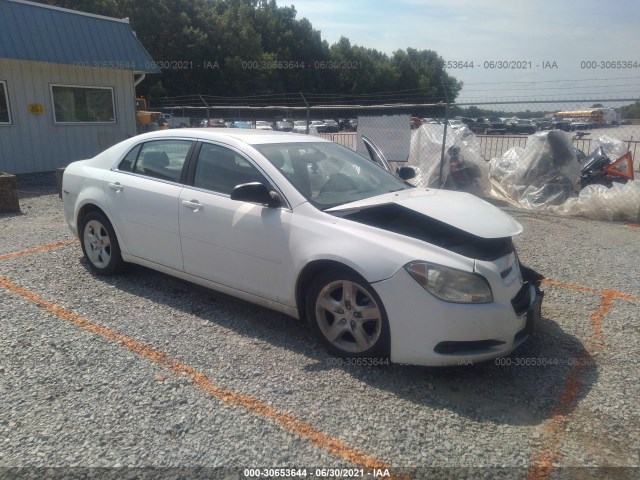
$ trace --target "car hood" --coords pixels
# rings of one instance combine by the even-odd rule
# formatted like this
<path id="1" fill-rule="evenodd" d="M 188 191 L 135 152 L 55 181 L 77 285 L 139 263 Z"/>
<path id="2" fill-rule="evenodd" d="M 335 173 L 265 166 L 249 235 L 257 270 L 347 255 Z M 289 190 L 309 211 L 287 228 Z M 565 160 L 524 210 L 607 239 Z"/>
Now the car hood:
<path id="1" fill-rule="evenodd" d="M 345 204 L 325 210 L 329 213 L 348 213 L 391 204 L 395 204 L 423 215 L 447 224 L 478 237 L 490 239 L 509 237 L 522 232 L 522 226 L 509 215 L 487 202 L 475 196 L 468 193 L 436 189 L 410 189 L 377 196 Z"/>

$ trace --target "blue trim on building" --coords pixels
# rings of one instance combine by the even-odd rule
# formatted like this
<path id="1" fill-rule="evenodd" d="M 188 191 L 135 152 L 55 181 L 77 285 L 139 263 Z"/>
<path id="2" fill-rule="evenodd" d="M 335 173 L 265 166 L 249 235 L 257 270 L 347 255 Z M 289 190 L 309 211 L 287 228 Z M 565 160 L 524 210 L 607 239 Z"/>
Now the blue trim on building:
<path id="1" fill-rule="evenodd" d="M 4 58 L 101 68 L 125 69 L 140 73 L 160 73 L 149 54 L 136 37 L 127 20 L 111 18 L 18 0 L 0 0 L 0 58 Z"/>

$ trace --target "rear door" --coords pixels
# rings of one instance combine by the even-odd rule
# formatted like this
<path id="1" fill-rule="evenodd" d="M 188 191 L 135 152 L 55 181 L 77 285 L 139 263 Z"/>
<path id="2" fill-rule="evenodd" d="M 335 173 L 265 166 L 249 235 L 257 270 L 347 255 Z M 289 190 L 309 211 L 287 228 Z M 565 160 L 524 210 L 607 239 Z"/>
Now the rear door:
<path id="1" fill-rule="evenodd" d="M 163 139 L 150 141 L 139 144 L 128 153 L 114 170 L 110 171 L 105 177 L 103 186 L 112 218 L 126 252 L 142 259 L 179 270 L 183 270 L 178 221 L 179 199 L 182 188 L 183 170 L 187 158 L 194 142 L 190 140 L 174 139 Z"/>

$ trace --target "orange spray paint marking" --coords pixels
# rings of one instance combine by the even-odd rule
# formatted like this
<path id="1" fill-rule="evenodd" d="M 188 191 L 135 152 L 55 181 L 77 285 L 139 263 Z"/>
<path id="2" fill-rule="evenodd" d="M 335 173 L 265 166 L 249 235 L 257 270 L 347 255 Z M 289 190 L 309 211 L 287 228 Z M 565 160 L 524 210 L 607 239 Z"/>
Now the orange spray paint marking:
<path id="1" fill-rule="evenodd" d="M 74 243 L 78 241 L 77 239 L 72 239 L 74 240 L 70 240 L 54 243 L 55 244 L 46 245 L 35 248 L 13 253 L 5 254 L 0 256 L 0 261 L 1 261 L 26 255 L 54 249 L 60 247 L 68 245 Z"/>
<path id="2" fill-rule="evenodd" d="M 62 319 L 76 325 L 84 330 L 114 343 L 118 343 L 129 350 L 157 364 L 175 376 L 187 375 L 200 390 L 211 396 L 228 404 L 242 408 L 272 421 L 285 431 L 306 439 L 311 443 L 335 456 L 367 469 L 391 469 L 390 465 L 348 445 L 344 442 L 323 432 L 288 412 L 278 410 L 256 398 L 221 387 L 213 383 L 206 375 L 160 351 L 146 345 L 132 338 L 90 321 L 52 302 L 45 300 L 34 293 L 0 276 L 0 286 L 11 292 L 24 298 Z"/>
<path id="3" fill-rule="evenodd" d="M 108 340 L 120 343 L 131 351 L 159 364 L 174 375 L 188 375 L 196 386 L 209 395 L 232 405 L 241 407 L 271 420 L 287 431 L 307 439 L 313 444 L 324 449 L 330 453 L 365 468 L 390 468 L 390 466 L 377 459 L 350 447 L 343 442 L 322 432 L 287 412 L 281 412 L 255 398 L 216 386 L 202 373 L 173 359 L 166 354 L 155 350 L 140 343 L 135 340 L 93 323 L 77 315 L 39 297 L 33 293 L 0 277 L 0 285 L 9 290 L 30 300 L 54 314 Z M 546 441 L 532 454 L 528 476 L 529 480 L 549 479 L 554 469 L 553 465 L 561 458 L 560 447 L 562 431 L 568 416 L 577 403 L 577 398 L 584 385 L 579 377 L 593 360 L 589 354 L 585 352 L 578 360 L 574 369 L 567 374 L 565 387 L 559 398 L 559 402 L 552 415 L 552 419 L 545 429 Z M 595 339 L 593 348 L 598 349 L 604 347 L 604 335 L 602 329 L 602 322 L 611 309 L 614 299 L 636 302 L 640 301 L 640 296 L 631 295 L 614 290 L 603 290 L 576 284 L 570 284 L 549 280 L 542 280 L 543 285 L 587 293 L 593 293 L 602 295 L 601 301 L 591 316 L 591 322 Z M 48 250 L 76 242 L 76 239 L 0 256 L 0 260 L 12 258 Z M 633 231 L 637 229 L 637 224 L 629 224 Z"/>
<path id="4" fill-rule="evenodd" d="M 548 480 L 553 472 L 555 463 L 559 461 L 561 457 L 560 449 L 563 430 L 568 416 L 577 404 L 577 398 L 584 385 L 580 379 L 581 375 L 592 360 L 590 354 L 586 353 L 577 359 L 575 368 L 567 374 L 565 387 L 559 397 L 557 405 L 552 413 L 551 420 L 545 429 L 545 442 L 532 454 L 527 479 L 532 480 Z"/>
<path id="5" fill-rule="evenodd" d="M 600 289 L 574 284 L 568 284 L 566 283 L 548 280 L 542 280 L 543 285 L 562 288 L 587 293 L 594 293 L 612 297 L 612 298 L 635 302 L 640 301 L 640 296 L 628 294 L 612 289 Z"/>
<path id="6" fill-rule="evenodd" d="M 546 480 L 550 478 L 555 464 L 562 458 L 560 454 L 562 435 L 568 416 L 576 406 L 578 397 L 584 385 L 580 378 L 590 364 L 594 363 L 590 353 L 585 353 L 577 360 L 576 365 L 567 375 L 564 389 L 558 399 L 558 404 L 552 414 L 552 419 L 545 429 L 546 440 L 531 457 L 528 480 Z M 600 294 L 602 298 L 590 317 L 594 340 L 590 343 L 591 349 L 597 350 L 605 347 L 605 338 L 602 327 L 604 319 L 610 311 L 615 299 L 635 302 L 640 301 L 640 297 L 623 293 L 616 290 L 601 290 L 585 286 L 544 280 L 544 285 L 562 288 L 580 292 Z"/>
<path id="7" fill-rule="evenodd" d="M 597 289 L 580 285 L 563 283 L 544 279 L 542 282 L 543 285 L 556 287 L 573 290 L 588 293 L 600 293 Z"/>
<path id="8" fill-rule="evenodd" d="M 600 302 L 596 309 L 591 316 L 591 322 L 596 343 L 600 346 L 604 346 L 604 336 L 602 328 L 602 324 L 604 319 L 611 309 L 613 304 L 613 301 L 616 296 L 617 292 L 613 291 L 604 291 Z"/>

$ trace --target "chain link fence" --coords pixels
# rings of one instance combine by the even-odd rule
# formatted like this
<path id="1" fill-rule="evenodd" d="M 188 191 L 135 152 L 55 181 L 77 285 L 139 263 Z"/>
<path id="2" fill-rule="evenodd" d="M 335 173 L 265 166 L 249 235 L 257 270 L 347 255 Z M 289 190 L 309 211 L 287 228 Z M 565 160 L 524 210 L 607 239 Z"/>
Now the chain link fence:
<path id="1" fill-rule="evenodd" d="M 394 171 L 401 166 L 411 166 L 417 175 L 409 181 L 418 186 L 464 191 L 518 207 L 609 220 L 640 221 L 640 180 L 635 179 L 640 173 L 640 119 L 629 119 L 620 114 L 619 107 L 635 102 L 631 99 L 513 103 L 353 105 L 309 105 L 302 101 L 297 105 L 216 105 L 203 100 L 197 105 L 175 105 L 169 98 L 151 105 L 163 113 L 169 127 L 226 127 L 289 131 L 312 134 L 334 141 L 369 157 L 376 156 L 375 149 L 380 150 Z"/>

